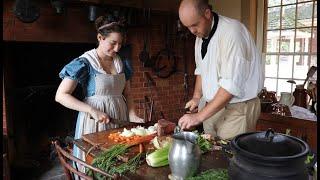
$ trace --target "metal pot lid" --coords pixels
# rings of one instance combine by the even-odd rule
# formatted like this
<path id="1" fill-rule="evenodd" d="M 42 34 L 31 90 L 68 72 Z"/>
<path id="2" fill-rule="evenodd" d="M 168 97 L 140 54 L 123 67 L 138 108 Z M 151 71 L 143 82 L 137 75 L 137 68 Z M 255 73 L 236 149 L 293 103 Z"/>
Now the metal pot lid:
<path id="1" fill-rule="evenodd" d="M 275 133 L 271 128 L 266 131 L 260 132 L 247 133 L 239 135 L 232 140 L 231 145 L 237 152 L 246 154 L 251 157 L 266 158 L 291 158 L 303 156 L 309 152 L 309 148 L 307 144 L 303 141 L 295 137 L 279 133 Z"/>

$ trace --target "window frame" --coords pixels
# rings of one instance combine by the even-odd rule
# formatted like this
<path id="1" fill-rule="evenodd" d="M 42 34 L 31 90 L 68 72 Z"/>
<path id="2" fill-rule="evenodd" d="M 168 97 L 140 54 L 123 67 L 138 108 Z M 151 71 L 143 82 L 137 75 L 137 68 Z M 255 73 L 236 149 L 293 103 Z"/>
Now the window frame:
<path id="1" fill-rule="evenodd" d="M 313 31 L 318 28 L 314 23 L 317 23 L 314 21 L 315 15 L 315 11 L 317 0 L 312 0 L 300 2 L 297 0 L 293 3 L 283 4 L 283 0 L 281 0 L 280 5 L 277 5 L 268 7 L 268 0 L 264 0 L 259 6 L 264 6 L 260 9 L 263 9 L 263 18 L 259 18 L 263 20 L 262 26 L 263 24 L 262 31 L 263 36 L 262 41 L 262 56 L 265 61 L 264 68 L 266 68 L 266 57 L 269 55 L 276 55 L 277 73 L 276 77 L 270 77 L 265 74 L 265 80 L 268 79 L 276 80 L 276 89 L 277 95 L 280 95 L 279 88 L 279 80 L 285 80 L 304 81 L 307 76 L 305 73 L 305 77 L 297 78 L 294 77 L 294 72 L 296 64 L 295 61 L 295 56 L 300 56 L 299 62 L 304 62 L 305 60 L 302 56 L 308 56 L 307 62 L 308 70 L 311 66 L 312 56 L 316 56 L 318 52 L 312 52 L 313 37 L 314 33 Z M 304 27 L 297 27 L 298 6 L 301 4 L 309 3 L 312 2 L 311 25 Z M 297 29 L 303 29 L 305 28 L 310 28 L 311 30 L 310 34 L 311 36 L 307 45 L 304 41 L 304 46 L 308 45 L 308 52 L 301 52 L 302 48 L 299 52 L 296 52 Z M 292 71 L 291 78 L 283 78 L 279 77 L 279 66 L 280 57 L 284 55 L 292 55 Z M 289 6 L 291 5 L 295 5 L 295 20 L 294 24 L 295 24 L 293 28 L 283 28 L 282 10 L 284 6 Z M 281 52 L 281 39 L 282 35 L 281 32 L 285 30 L 290 30 L 294 30 L 293 52 Z M 278 29 L 268 29 L 268 8 L 273 8 L 276 7 L 280 7 L 280 24 Z M 268 41 L 267 37 L 268 31 L 279 31 L 279 39 L 277 52 L 267 52 L 267 45 Z M 293 92 L 295 85 L 291 83 L 291 92 Z M 302 38 L 297 38 L 300 39 Z"/>

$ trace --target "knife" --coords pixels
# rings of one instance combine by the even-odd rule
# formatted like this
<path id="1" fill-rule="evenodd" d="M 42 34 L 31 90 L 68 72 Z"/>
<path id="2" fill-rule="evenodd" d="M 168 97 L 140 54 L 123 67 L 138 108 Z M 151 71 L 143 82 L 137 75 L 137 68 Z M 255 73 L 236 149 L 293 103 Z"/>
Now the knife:
<path id="1" fill-rule="evenodd" d="M 119 125 L 119 128 L 127 126 L 132 126 L 136 124 L 128 121 L 123 121 L 112 118 L 108 118 L 111 120 L 109 122 Z M 100 122 L 96 121 L 96 130 L 98 133 L 98 129 L 99 123 Z M 94 118 L 90 117 L 90 119 L 95 121 Z M 105 125 L 105 129 L 108 129 L 106 128 L 107 124 L 103 124 Z"/>
<path id="2" fill-rule="evenodd" d="M 110 122 L 116 124 L 120 125 L 119 126 L 119 128 L 127 126 L 132 126 L 136 123 L 133 123 L 128 121 L 124 121 L 116 119 L 110 118 Z"/>
<path id="3" fill-rule="evenodd" d="M 185 108 L 184 111 L 185 114 L 190 114 L 198 112 L 198 108 L 197 107 L 191 111 L 190 110 L 189 108 Z"/>

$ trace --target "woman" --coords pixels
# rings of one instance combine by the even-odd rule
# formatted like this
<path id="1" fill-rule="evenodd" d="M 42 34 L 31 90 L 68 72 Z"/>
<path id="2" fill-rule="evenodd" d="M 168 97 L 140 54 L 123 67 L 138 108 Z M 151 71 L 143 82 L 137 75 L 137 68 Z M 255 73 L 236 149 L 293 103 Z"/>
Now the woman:
<path id="1" fill-rule="evenodd" d="M 125 77 L 124 71 L 124 67 L 120 58 L 117 54 L 123 42 L 125 35 L 125 31 L 121 22 L 117 22 L 111 17 L 102 16 L 96 19 L 95 24 L 97 32 L 98 47 L 86 52 L 79 57 L 73 60 L 63 68 L 59 75 L 63 79 L 57 90 L 55 100 L 64 106 L 71 109 L 79 111 L 76 127 L 75 139 L 79 139 L 83 134 L 87 134 L 112 128 L 118 128 L 117 121 L 145 122 L 136 115 L 132 101 L 128 93 L 129 84 Z M 72 94 L 79 82 L 82 87 L 85 97 L 83 101 L 77 100 Z M 74 145 L 73 153 L 76 157 L 85 160 L 84 153 Z M 128 108 L 126 104 L 125 95 L 127 98 Z"/>

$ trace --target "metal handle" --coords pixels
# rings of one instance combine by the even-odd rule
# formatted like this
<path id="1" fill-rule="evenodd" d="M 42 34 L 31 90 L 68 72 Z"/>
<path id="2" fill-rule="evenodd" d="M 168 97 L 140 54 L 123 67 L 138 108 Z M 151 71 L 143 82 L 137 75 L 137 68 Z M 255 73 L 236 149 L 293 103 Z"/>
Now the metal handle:
<path id="1" fill-rule="evenodd" d="M 268 129 L 265 134 L 265 138 L 270 142 L 273 140 L 275 133 L 273 129 L 272 128 L 268 128 Z"/>
<path id="2" fill-rule="evenodd" d="M 179 133 L 183 131 L 179 125 L 177 125 L 174 130 L 174 134 Z"/>

